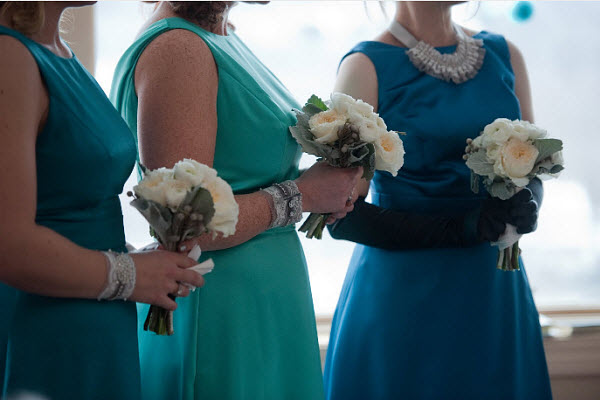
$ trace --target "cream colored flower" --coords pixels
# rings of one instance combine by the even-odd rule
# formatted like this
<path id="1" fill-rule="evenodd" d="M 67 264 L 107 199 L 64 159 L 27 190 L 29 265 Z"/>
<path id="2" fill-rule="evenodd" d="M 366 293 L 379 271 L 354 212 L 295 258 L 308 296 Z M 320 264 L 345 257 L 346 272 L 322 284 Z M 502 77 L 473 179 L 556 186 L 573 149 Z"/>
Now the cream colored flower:
<path id="1" fill-rule="evenodd" d="M 404 163 L 404 155 L 405 153 L 402 140 L 400 138 L 397 132 L 389 131 L 382 135 L 375 143 L 375 168 L 378 170 L 382 170 L 390 172 L 393 176 L 397 175 L 398 170 L 400 170 Z"/>
<path id="2" fill-rule="evenodd" d="M 331 110 L 326 111 L 316 114 L 310 118 L 309 123 L 310 131 L 314 136 L 317 143 L 334 143 L 338 138 L 338 130 L 345 124 L 347 119 L 346 115 L 342 114 L 332 108 Z"/>
<path id="3" fill-rule="evenodd" d="M 330 108 L 336 111 L 341 114 L 347 114 L 351 108 L 356 104 L 356 100 L 352 97 L 346 94 L 339 92 L 333 92 L 330 97 L 331 101 L 330 102 Z"/>
<path id="4" fill-rule="evenodd" d="M 477 148 L 484 148 L 490 151 L 494 151 L 493 146 L 498 145 L 502 146 L 511 138 L 516 138 L 522 141 L 531 141 L 542 138 L 546 136 L 546 131 L 526 121 L 516 120 L 512 121 L 505 118 L 499 118 L 487 125 L 481 135 L 473 140 L 473 145 Z"/>
<path id="5" fill-rule="evenodd" d="M 376 123 L 378 127 L 381 131 L 387 131 L 387 126 L 385 122 L 379 115 L 380 114 L 375 114 L 376 118 Z"/>
<path id="6" fill-rule="evenodd" d="M 191 159 L 185 159 L 175 164 L 173 171 L 175 178 L 180 181 L 185 182 L 191 187 L 201 186 L 205 180 L 210 180 L 216 178 L 217 172 L 213 169 L 203 164 Z"/>
<path id="7" fill-rule="evenodd" d="M 205 188 L 210 192 L 213 199 L 215 209 L 215 213 L 212 219 L 208 225 L 208 229 L 214 233 L 215 236 L 217 232 L 222 233 L 224 237 L 234 234 L 238 219 L 239 211 L 239 207 L 235 199 L 231 186 L 225 181 L 219 177 L 217 177 L 206 183 Z"/>
<path id="8" fill-rule="evenodd" d="M 147 174 L 144 177 L 137 185 L 132 188 L 137 197 L 153 201 L 165 206 L 167 205 L 167 199 L 164 184 L 165 182 L 173 179 L 173 172 L 171 169 L 163 168 L 159 168 L 159 169 L 151 171 Z"/>
<path id="9" fill-rule="evenodd" d="M 498 158 L 494 165 L 494 172 L 499 175 L 505 177 L 510 178 L 516 186 L 523 187 L 529 183 L 527 176 L 532 171 L 539 152 L 535 146 L 528 142 L 512 137 L 507 141 L 505 145 L 498 149 Z"/>
<path id="10" fill-rule="evenodd" d="M 174 212 L 176 211 L 188 193 L 190 189 L 190 185 L 186 182 L 179 180 L 168 180 L 162 183 L 162 188 L 165 193 L 166 201 L 166 205 Z"/>
<path id="11" fill-rule="evenodd" d="M 360 140 L 369 143 L 373 143 L 377 141 L 383 134 L 387 133 L 387 130 L 383 129 L 379 126 L 377 118 L 375 114 L 371 114 L 371 116 L 367 117 L 363 116 L 363 115 L 353 111 L 352 110 L 349 114 L 348 122 L 357 128 L 358 128 Z"/>

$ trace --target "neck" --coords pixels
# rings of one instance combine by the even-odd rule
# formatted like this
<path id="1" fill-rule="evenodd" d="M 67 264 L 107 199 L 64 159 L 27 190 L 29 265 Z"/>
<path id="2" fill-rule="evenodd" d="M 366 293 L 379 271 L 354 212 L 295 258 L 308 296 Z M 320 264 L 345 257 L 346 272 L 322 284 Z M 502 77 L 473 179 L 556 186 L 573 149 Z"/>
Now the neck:
<path id="1" fill-rule="evenodd" d="M 234 3 L 232 2 L 224 11 L 217 16 L 219 22 L 213 26 L 206 26 L 201 24 L 196 21 L 190 20 L 190 22 L 194 23 L 206 30 L 213 33 L 224 36 L 228 35 L 228 30 L 227 28 L 228 24 L 229 12 L 231 8 Z M 163 18 L 176 17 L 181 17 L 175 13 L 171 7 L 167 2 L 160 2 L 156 7 L 153 15 L 152 20 L 158 20 Z"/>
<path id="2" fill-rule="evenodd" d="M 405 27 L 417 40 L 421 40 L 433 46 L 442 46 L 451 45 L 456 43 L 456 34 L 454 31 L 452 23 L 450 5 L 444 2 L 432 1 L 398 1 L 396 11 L 395 20 Z"/>
<path id="3" fill-rule="evenodd" d="M 62 14 L 67 7 L 67 5 L 62 2 L 44 2 L 44 15 L 45 13 L 44 23 L 41 29 L 38 33 L 32 35 L 31 38 L 36 41 L 47 47 L 55 53 L 64 53 L 66 49 L 60 38 L 59 31 L 59 24 Z"/>

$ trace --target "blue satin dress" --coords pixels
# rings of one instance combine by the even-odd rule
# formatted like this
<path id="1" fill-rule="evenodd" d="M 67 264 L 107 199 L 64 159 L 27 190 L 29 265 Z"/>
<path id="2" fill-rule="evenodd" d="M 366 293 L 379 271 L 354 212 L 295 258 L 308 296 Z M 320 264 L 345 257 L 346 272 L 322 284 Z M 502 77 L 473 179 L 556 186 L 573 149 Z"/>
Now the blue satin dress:
<path id="1" fill-rule="evenodd" d="M 390 251 L 359 245 L 355 248 L 342 290 L 333 323 L 325 369 L 326 396 L 329 400 L 422 399 L 516 399 L 531 400 L 552 398 L 538 315 L 524 268 L 517 272 L 504 272 L 496 269 L 497 249 L 486 243 L 468 248 L 421 249 Z M 399 211 L 443 215 L 459 214 L 477 207 L 483 197 L 470 192 L 469 170 L 462 159 L 467 139 L 476 137 L 485 125 L 499 117 L 520 118 L 520 105 L 514 91 L 514 78 L 507 44 L 503 37 L 485 31 L 476 35 L 484 41 L 486 52 L 483 66 L 475 78 L 459 85 L 442 81 L 418 71 L 410 62 L 403 48 L 372 41 L 359 43 L 349 54 L 361 52 L 373 62 L 377 73 L 379 113 L 391 129 L 406 132 L 402 137 L 406 151 L 405 164 L 397 177 L 377 172 L 370 186 L 374 204 Z M 437 48 L 442 53 L 454 52 L 455 46 Z"/>
<path id="2" fill-rule="evenodd" d="M 59 57 L 44 47 L 13 30 L 0 26 L 0 35 L 11 36 L 23 44 L 35 60 L 47 90 L 49 101 L 47 120 L 37 138 L 35 152 L 37 183 L 37 197 L 36 224 L 51 229 L 85 249 L 126 251 L 122 213 L 118 196 L 133 168 L 136 155 L 135 143 L 127 126 L 96 82 L 74 56 L 70 58 Z M 133 302 L 45 297 L 1 286 L 0 299 L 8 302 L 2 304 L 2 316 L 8 314 L 10 319 L 2 319 L 1 330 L 8 338 L 4 394 L 8 396 L 22 392 L 35 393 L 52 400 L 80 399 L 91 400 L 137 400 L 141 398 L 136 308 Z"/>

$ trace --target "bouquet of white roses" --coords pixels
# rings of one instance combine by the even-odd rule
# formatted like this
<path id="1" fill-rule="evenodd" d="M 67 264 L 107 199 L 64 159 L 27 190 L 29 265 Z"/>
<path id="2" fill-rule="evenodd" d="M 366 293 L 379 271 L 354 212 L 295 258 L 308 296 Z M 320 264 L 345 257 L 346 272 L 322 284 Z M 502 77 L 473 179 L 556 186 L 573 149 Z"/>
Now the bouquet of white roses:
<path id="1" fill-rule="evenodd" d="M 317 156 L 332 166 L 344 168 L 362 166 L 364 170 L 363 178 L 372 179 L 375 169 L 387 171 L 395 176 L 404 163 L 404 147 L 397 131 L 388 131 L 385 123 L 369 104 L 342 93 L 332 93 L 330 101 L 324 102 L 314 94 L 308 101 L 302 110 L 294 110 L 297 117 L 297 124 L 290 128 L 291 134 L 301 146 L 304 152 Z M 311 214 L 299 230 L 307 233 L 308 238 L 316 237 L 320 240 L 328 214 Z"/>
<path id="2" fill-rule="evenodd" d="M 210 232 L 215 236 L 219 233 L 226 237 L 235 233 L 239 210 L 231 188 L 224 180 L 218 177 L 214 169 L 190 159 L 185 159 L 175 164 L 172 169 L 162 168 L 150 171 L 143 167 L 144 178 L 128 194 L 135 197 L 130 203 L 143 215 L 150 225 L 150 233 L 167 251 L 177 251 L 181 243 L 191 238 Z M 173 313 L 156 306 L 151 306 L 143 329 L 152 331 L 160 335 L 173 335 Z M 201 273 L 210 272 L 214 265 L 211 259 L 191 268 Z M 199 248 L 195 247 L 189 256 L 196 259 L 200 256 Z"/>
<path id="3" fill-rule="evenodd" d="M 478 194 L 480 177 L 482 177 L 484 185 L 491 196 L 505 200 L 510 198 L 523 188 L 529 184 L 530 180 L 536 177 L 556 177 L 564 169 L 562 153 L 563 144 L 561 140 L 548 138 L 546 131 L 526 121 L 517 120 L 513 121 L 504 118 L 500 118 L 485 127 L 483 132 L 475 139 L 468 139 L 465 157 L 467 166 L 471 169 L 471 189 Z M 518 256 L 520 252 L 518 241 L 521 236 L 513 225 L 508 224 L 505 233 L 493 244 L 499 246 L 498 268 L 506 271 L 519 270 Z"/>

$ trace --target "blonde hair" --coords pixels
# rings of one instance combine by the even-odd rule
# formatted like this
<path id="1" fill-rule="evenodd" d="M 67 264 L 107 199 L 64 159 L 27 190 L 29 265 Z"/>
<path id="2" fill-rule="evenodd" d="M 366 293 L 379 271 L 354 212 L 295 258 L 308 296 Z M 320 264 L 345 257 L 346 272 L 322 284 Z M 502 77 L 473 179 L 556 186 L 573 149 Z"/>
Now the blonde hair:
<path id="1" fill-rule="evenodd" d="M 25 35 L 31 35 L 39 32 L 43 25 L 45 16 L 43 2 L 39 1 L 7 1 L 5 2 L 0 2 L 0 16 L 7 16 L 11 28 L 16 30 Z"/>

